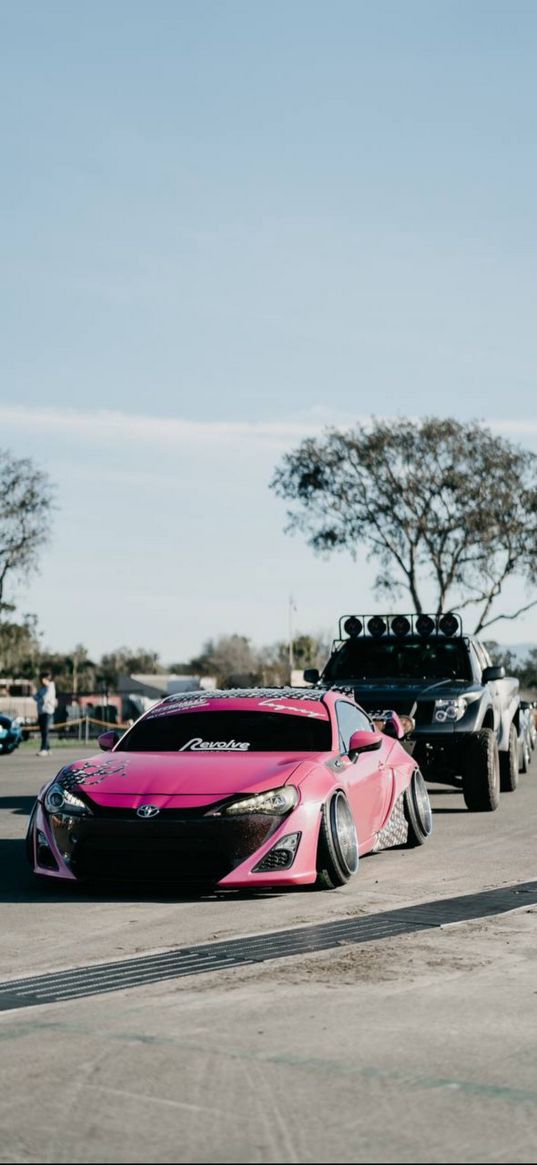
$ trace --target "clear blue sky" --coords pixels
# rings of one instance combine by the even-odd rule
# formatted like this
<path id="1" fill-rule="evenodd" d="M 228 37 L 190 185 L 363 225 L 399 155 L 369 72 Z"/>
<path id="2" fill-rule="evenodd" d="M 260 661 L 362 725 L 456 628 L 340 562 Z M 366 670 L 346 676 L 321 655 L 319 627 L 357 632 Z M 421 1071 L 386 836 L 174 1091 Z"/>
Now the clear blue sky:
<path id="1" fill-rule="evenodd" d="M 536 143 L 537 7 L 529 2 L 243 0 L 63 2 L 4 2 L 0 10 L 2 142 L 1 444 L 39 460 L 59 485 L 54 541 L 43 557 L 41 575 L 20 597 L 20 610 L 35 610 L 50 645 L 65 649 L 81 638 L 94 652 L 122 643 L 155 645 L 167 659 L 189 656 L 207 636 L 237 630 L 264 642 L 286 634 L 288 592 L 295 593 L 300 627 L 332 629 L 340 610 L 375 605 L 369 590 L 372 570 L 341 558 L 320 563 L 302 543 L 282 535 L 283 508 L 266 487 L 279 454 L 324 421 L 346 421 L 373 413 L 480 417 L 505 427 L 511 437 L 537 447 Z M 537 638 L 537 614 L 501 632 L 503 639 Z"/>

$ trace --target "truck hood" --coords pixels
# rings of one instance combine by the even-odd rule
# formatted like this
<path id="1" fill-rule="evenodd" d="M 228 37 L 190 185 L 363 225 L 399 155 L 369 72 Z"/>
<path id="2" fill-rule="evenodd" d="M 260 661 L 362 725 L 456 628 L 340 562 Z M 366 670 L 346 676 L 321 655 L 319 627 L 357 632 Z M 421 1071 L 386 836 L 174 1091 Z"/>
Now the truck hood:
<path id="1" fill-rule="evenodd" d="M 407 679 L 375 679 L 374 681 L 354 680 L 346 681 L 353 687 L 358 704 L 362 698 L 370 704 L 372 700 L 378 699 L 382 707 L 390 707 L 390 699 L 398 702 L 403 701 L 415 701 L 454 698 L 473 693 L 478 693 L 483 689 L 473 681 L 469 681 L 449 679 L 441 680 Z"/>
<path id="2" fill-rule="evenodd" d="M 244 792 L 259 792 L 284 785 L 306 760 L 310 766 L 318 755 L 297 753 L 219 754 L 134 753 L 118 752 L 105 757 L 101 755 L 72 764 L 61 771 L 55 779 L 75 793 L 78 786 L 98 805 L 136 805 L 144 800 L 158 798 L 159 804 L 172 803 L 179 797 L 183 806 L 207 803 L 226 796 Z"/>

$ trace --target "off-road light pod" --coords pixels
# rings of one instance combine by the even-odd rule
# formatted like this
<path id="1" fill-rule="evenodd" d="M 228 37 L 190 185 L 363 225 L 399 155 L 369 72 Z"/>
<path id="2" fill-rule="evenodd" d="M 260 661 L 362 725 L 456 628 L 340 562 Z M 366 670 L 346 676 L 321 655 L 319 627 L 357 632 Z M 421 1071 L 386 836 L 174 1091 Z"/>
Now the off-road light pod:
<path id="1" fill-rule="evenodd" d="M 379 616 L 373 616 L 368 622 L 367 627 L 371 636 L 375 638 L 380 638 L 385 634 L 387 627 L 385 620 Z"/>
<path id="2" fill-rule="evenodd" d="M 448 613 L 442 616 L 439 621 L 439 630 L 447 637 L 451 637 L 459 630 L 459 619 L 452 613 Z"/>
<path id="3" fill-rule="evenodd" d="M 415 624 L 417 633 L 421 636 L 427 637 L 433 633 L 436 625 L 434 620 L 430 615 L 422 614 L 418 616 Z"/>
<path id="4" fill-rule="evenodd" d="M 405 636 L 410 632 L 411 628 L 410 620 L 405 615 L 397 615 L 391 621 L 390 627 L 392 634 L 398 638 L 401 638 Z"/>
<path id="5" fill-rule="evenodd" d="M 351 638 L 357 637 L 361 634 L 363 626 L 361 620 L 354 616 L 350 616 L 344 623 L 344 630 Z"/>

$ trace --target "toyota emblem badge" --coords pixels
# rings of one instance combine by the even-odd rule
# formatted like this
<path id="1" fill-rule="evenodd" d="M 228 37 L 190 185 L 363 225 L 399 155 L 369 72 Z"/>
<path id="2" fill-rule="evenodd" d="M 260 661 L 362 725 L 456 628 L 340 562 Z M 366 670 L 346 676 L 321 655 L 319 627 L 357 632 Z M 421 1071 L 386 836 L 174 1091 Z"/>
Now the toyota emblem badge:
<path id="1" fill-rule="evenodd" d="M 160 811 L 158 807 L 150 804 L 144 804 L 137 809 L 136 812 L 138 816 L 144 819 L 152 818 L 158 815 Z"/>

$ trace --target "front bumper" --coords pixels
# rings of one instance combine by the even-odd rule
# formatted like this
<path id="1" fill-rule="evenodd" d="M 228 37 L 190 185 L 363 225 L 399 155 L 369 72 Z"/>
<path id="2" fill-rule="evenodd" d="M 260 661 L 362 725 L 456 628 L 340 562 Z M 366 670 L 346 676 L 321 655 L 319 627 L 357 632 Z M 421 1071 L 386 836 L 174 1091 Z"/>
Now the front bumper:
<path id="1" fill-rule="evenodd" d="M 304 884 L 315 881 L 317 840 L 320 816 L 312 806 L 300 805 L 284 818 L 253 814 L 232 818 L 203 816 L 195 811 L 162 811 L 158 819 L 140 820 L 134 811 L 110 812 L 90 817 L 49 814 L 39 801 L 29 826 L 28 849 L 36 874 L 76 882 L 89 880 L 150 882 L 155 881 L 191 885 L 207 885 L 225 888 Z M 282 838 L 294 833 L 301 834 L 295 857 L 287 866 L 258 872 L 255 868 Z"/>
<path id="2" fill-rule="evenodd" d="M 412 755 L 424 775 L 427 779 L 440 781 L 447 777 L 461 777 L 467 754 L 468 741 L 474 734 L 470 732 L 457 730 L 457 725 L 450 726 L 450 730 L 446 731 L 444 726 L 437 726 L 445 729 L 441 731 L 430 731 L 414 732 L 410 738 L 413 748 Z"/>

